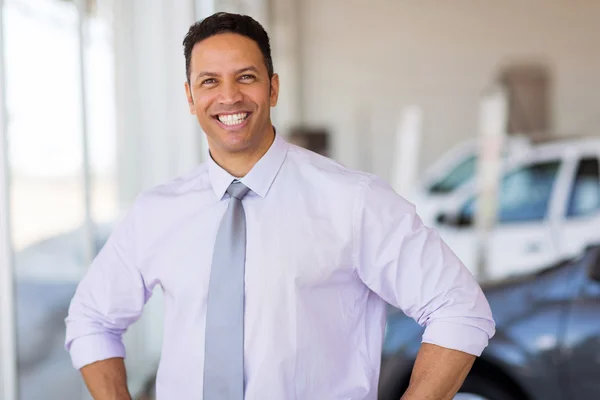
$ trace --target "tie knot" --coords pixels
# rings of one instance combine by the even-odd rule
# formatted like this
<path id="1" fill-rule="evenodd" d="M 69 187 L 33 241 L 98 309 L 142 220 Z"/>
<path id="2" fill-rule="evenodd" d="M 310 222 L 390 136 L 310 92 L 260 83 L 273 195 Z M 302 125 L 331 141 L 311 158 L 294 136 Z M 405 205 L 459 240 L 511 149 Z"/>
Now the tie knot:
<path id="1" fill-rule="evenodd" d="M 239 200 L 241 200 L 246 196 L 250 189 L 247 187 L 242 183 L 238 181 L 233 181 L 230 185 L 227 190 L 227 192 L 230 196 L 234 197 Z"/>

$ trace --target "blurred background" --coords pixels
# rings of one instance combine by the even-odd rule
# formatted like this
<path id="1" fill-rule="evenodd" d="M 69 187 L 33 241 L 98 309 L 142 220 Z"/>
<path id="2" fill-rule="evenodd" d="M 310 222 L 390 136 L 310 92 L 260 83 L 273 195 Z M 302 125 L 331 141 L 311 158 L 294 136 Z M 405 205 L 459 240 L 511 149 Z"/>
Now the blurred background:
<path id="1" fill-rule="evenodd" d="M 281 95 L 272 117 L 279 132 L 291 141 L 332 158 L 352 168 L 372 172 L 391 182 L 397 191 L 413 202 L 426 224 L 435 228 L 482 283 L 538 273 L 562 261 L 578 259 L 600 239 L 600 51 L 600 2 L 593 0 L 412 1 L 402 0 L 0 0 L 0 194 L 0 400 L 87 399 L 86 391 L 63 346 L 65 316 L 77 283 L 117 222 L 139 192 L 186 172 L 205 159 L 207 146 L 196 120 L 188 112 L 184 91 L 185 71 L 182 41 L 191 23 L 218 10 L 250 14 L 263 24 L 271 36 L 274 65 L 281 78 Z M 130 390 L 139 398 L 151 398 L 153 378 L 161 351 L 162 295 L 155 292 L 142 317 L 125 335 Z M 527 384 L 505 398 L 526 398 Z M 553 349 L 560 352 L 561 341 L 556 333 Z M 563 320 L 557 318 L 555 332 L 562 332 Z M 598 356 L 591 364 L 599 374 Z M 480 398 L 503 399 L 492 394 Z M 511 385 L 520 386 L 518 376 Z"/>

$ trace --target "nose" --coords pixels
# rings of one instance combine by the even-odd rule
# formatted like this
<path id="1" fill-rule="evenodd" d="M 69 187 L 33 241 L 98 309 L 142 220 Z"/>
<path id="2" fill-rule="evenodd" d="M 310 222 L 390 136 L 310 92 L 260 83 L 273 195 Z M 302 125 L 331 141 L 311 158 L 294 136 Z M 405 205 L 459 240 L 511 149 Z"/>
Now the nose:
<path id="1" fill-rule="evenodd" d="M 221 86 L 220 103 L 226 105 L 232 105 L 242 101 L 243 100 L 243 96 L 240 90 L 238 83 L 234 81 L 233 82 L 229 81 L 229 82 L 225 81 Z"/>

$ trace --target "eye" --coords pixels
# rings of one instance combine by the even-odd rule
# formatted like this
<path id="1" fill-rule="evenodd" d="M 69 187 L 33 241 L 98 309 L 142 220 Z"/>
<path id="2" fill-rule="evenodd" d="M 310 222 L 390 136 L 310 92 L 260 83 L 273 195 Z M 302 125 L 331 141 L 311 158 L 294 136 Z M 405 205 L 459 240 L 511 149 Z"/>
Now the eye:
<path id="1" fill-rule="evenodd" d="M 209 78 L 205 80 L 200 84 L 205 85 L 210 85 L 216 83 L 216 80 L 213 78 Z"/>
<path id="2" fill-rule="evenodd" d="M 242 75 L 239 79 L 242 81 L 252 81 L 256 79 L 257 78 L 253 75 L 249 74 L 244 74 L 246 75 Z"/>

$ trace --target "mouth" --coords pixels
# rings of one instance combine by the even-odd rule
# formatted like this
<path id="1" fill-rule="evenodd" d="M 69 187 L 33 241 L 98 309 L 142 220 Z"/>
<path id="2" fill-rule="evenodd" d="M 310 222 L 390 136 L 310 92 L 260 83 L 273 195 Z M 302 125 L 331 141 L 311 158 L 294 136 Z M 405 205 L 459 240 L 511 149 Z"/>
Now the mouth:
<path id="1" fill-rule="evenodd" d="M 238 129 L 244 126 L 248 120 L 251 114 L 250 112 L 237 112 L 239 113 L 227 114 L 218 114 L 213 117 L 221 126 L 227 129 Z"/>

